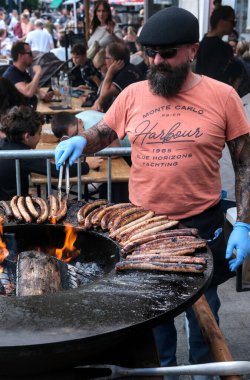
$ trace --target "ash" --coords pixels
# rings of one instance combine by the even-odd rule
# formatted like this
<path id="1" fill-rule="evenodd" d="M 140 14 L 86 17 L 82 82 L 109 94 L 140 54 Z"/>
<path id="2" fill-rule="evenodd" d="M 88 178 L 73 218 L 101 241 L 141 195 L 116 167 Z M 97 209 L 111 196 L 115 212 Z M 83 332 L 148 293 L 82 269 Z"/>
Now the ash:
<path id="1" fill-rule="evenodd" d="M 77 261 L 77 262 L 72 265 L 73 264 L 67 264 L 68 270 L 68 276 L 69 288 L 76 288 L 82 285 L 86 285 L 93 282 L 98 278 L 103 276 L 103 272 L 100 266 L 94 262 L 85 263 L 83 262 Z"/>

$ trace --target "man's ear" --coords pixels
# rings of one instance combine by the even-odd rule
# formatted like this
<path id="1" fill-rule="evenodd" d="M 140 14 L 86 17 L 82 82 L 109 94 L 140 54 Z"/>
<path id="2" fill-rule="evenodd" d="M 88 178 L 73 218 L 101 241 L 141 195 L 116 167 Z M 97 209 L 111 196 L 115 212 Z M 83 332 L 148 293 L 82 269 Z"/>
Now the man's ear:
<path id="1" fill-rule="evenodd" d="M 27 142 L 29 141 L 30 135 L 28 132 L 25 132 L 23 135 L 22 142 L 26 143 Z"/>

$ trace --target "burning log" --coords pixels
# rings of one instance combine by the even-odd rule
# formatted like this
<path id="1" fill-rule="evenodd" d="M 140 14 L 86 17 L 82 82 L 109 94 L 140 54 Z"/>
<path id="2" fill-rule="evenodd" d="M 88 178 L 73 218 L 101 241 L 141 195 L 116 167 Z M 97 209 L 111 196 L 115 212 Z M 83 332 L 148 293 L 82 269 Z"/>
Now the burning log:
<path id="1" fill-rule="evenodd" d="M 20 296 L 41 295 L 47 293 L 53 293 L 69 287 L 68 285 L 67 272 L 67 264 L 53 257 L 42 252 L 34 251 L 26 251 L 20 253 L 18 257 L 17 268 L 16 291 L 16 295 Z"/>

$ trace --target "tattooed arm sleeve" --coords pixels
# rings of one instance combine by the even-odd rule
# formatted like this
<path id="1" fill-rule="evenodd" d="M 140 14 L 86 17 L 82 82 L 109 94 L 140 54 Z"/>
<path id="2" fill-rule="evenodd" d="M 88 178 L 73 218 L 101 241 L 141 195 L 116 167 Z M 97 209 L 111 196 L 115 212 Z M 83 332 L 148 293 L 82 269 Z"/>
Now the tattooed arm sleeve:
<path id="1" fill-rule="evenodd" d="M 239 137 L 233 140 L 227 142 L 230 152 L 232 160 L 234 167 L 236 180 L 235 181 L 235 191 L 237 207 L 237 221 L 245 222 L 246 223 L 250 223 L 250 138 L 248 134 Z"/>
<path id="2" fill-rule="evenodd" d="M 118 138 L 118 137 L 115 131 L 113 130 L 106 124 L 102 120 L 82 134 L 87 140 L 87 144 L 84 150 L 85 155 L 86 154 L 91 154 L 96 152 L 106 147 L 111 144 L 114 140 Z"/>

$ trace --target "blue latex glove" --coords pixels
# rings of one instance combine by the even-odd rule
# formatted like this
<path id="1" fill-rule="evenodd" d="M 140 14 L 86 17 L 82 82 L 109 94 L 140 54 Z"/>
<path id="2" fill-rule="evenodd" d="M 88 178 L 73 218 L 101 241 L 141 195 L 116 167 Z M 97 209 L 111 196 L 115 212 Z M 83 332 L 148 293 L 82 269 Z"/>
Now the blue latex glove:
<path id="1" fill-rule="evenodd" d="M 69 164 L 72 165 L 75 161 L 77 159 L 80 157 L 87 143 L 87 140 L 82 136 L 75 136 L 59 143 L 56 148 L 55 151 L 55 161 L 57 170 L 60 170 L 59 169 L 64 162 L 68 159 L 69 159 Z"/>
<path id="2" fill-rule="evenodd" d="M 232 233 L 230 235 L 227 246 L 226 255 L 226 259 L 230 259 L 231 258 L 233 254 L 233 250 L 236 249 L 237 253 L 237 257 L 230 260 L 229 262 L 229 266 L 231 271 L 236 271 L 237 267 L 241 265 L 248 255 L 250 255 L 250 234 L 249 236 L 250 228 L 250 224 L 245 223 L 241 222 L 236 222 L 233 229 Z"/>

